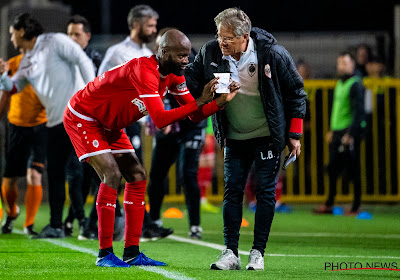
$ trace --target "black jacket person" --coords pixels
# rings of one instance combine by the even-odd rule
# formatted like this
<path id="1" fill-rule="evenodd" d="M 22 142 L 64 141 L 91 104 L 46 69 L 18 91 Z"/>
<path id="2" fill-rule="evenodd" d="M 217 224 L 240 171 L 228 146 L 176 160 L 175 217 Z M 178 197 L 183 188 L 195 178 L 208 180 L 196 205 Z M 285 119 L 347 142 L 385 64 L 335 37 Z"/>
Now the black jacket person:
<path id="1" fill-rule="evenodd" d="M 267 32 L 258 28 L 251 28 L 250 18 L 238 8 L 230 8 L 220 13 L 215 19 L 218 32 L 217 39 L 206 43 L 201 49 L 194 62 L 187 67 L 185 75 L 190 91 L 195 94 L 203 88 L 205 84 L 214 78 L 214 73 L 230 73 L 233 80 L 242 85 L 236 97 L 220 111 L 212 116 L 215 137 L 224 151 L 225 192 L 224 197 L 224 236 L 227 249 L 223 250 L 220 259 L 211 265 L 211 269 L 233 270 L 240 269 L 241 264 L 237 251 L 242 213 L 243 190 L 251 164 L 255 164 L 257 208 L 255 216 L 254 242 L 246 269 L 257 270 L 265 269 L 263 257 L 274 214 L 275 202 L 275 191 L 280 163 L 280 154 L 287 144 L 293 155 L 300 155 L 300 138 L 302 134 L 302 123 L 306 110 L 306 94 L 303 89 L 303 82 L 290 55 L 282 46 L 278 45 L 274 37 Z"/>

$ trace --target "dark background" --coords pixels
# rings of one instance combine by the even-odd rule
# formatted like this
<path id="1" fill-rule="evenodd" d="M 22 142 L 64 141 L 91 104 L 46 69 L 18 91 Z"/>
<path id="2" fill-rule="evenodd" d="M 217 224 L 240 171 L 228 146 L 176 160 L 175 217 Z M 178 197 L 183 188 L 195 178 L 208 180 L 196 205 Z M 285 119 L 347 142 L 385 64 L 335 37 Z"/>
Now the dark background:
<path id="1" fill-rule="evenodd" d="M 102 21 L 108 17 L 101 12 L 106 11 L 110 18 L 109 33 L 128 33 L 126 18 L 131 7 L 138 4 L 148 4 L 158 11 L 160 17 L 157 27 L 174 26 L 189 34 L 200 33 L 213 33 L 215 29 L 213 18 L 221 11 L 230 7 L 240 7 L 248 14 L 254 26 L 263 28 L 271 32 L 278 31 L 355 31 L 362 30 L 375 31 L 380 30 L 393 31 L 393 6 L 396 1 L 390 0 L 367 1 L 357 0 L 318 0 L 284 1 L 280 0 L 254 1 L 220 1 L 216 0 L 184 1 L 143 1 L 121 0 L 61 0 L 72 7 L 72 13 L 78 13 L 88 18 L 93 23 L 93 33 L 97 34 L 105 31 Z M 106 4 L 107 9 L 102 9 L 102 2 Z"/>

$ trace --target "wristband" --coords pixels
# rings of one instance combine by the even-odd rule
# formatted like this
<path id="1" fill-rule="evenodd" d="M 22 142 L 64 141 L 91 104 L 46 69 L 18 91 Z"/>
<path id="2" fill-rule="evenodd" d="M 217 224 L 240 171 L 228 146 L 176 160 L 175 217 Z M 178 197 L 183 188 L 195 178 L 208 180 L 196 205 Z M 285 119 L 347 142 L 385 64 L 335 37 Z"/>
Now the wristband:
<path id="1" fill-rule="evenodd" d="M 289 132 L 302 134 L 303 132 L 303 119 L 299 118 L 292 118 L 290 127 Z"/>

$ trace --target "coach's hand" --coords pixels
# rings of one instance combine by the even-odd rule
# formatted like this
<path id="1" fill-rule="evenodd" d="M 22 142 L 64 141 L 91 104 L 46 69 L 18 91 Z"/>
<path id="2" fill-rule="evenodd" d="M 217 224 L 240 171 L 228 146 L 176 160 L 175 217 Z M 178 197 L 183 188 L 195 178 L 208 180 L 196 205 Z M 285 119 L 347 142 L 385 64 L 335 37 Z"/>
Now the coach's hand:
<path id="1" fill-rule="evenodd" d="M 208 103 L 213 100 L 214 94 L 216 89 L 216 85 L 218 82 L 218 78 L 215 78 L 205 85 L 201 96 L 200 97 L 196 99 L 196 102 L 198 107 L 203 106 L 203 105 Z"/>
<path id="2" fill-rule="evenodd" d="M 296 155 L 296 157 L 300 157 L 299 156 L 301 152 L 301 145 L 300 140 L 291 138 L 289 138 L 288 147 L 289 150 L 292 155 Z"/>
<path id="3" fill-rule="evenodd" d="M 223 107 L 226 103 L 230 102 L 236 95 L 241 86 L 238 82 L 233 81 L 229 86 L 228 88 L 230 89 L 230 93 L 222 93 L 221 96 L 216 99 L 216 102 L 219 107 Z"/>

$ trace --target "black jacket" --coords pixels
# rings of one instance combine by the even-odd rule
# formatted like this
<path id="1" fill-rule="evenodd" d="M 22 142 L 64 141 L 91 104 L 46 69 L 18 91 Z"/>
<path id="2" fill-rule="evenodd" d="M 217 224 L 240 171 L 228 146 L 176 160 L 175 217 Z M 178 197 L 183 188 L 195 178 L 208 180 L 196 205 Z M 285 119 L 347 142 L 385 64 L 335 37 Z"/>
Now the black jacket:
<path id="1" fill-rule="evenodd" d="M 84 49 L 84 50 L 88 57 L 92 60 L 95 67 L 95 72 L 97 76 L 97 72 L 103 59 L 104 58 L 102 54 L 101 54 L 97 51 L 93 49 L 88 46 Z"/>
<path id="2" fill-rule="evenodd" d="M 265 114 L 276 151 L 280 152 L 285 148 L 288 138 L 299 139 L 302 135 L 298 133 L 289 132 L 290 123 L 292 118 L 298 118 L 303 119 L 306 112 L 306 94 L 303 88 L 303 80 L 297 71 L 294 63 L 290 55 L 285 48 L 277 44 L 276 40 L 270 33 L 258 28 L 252 28 L 250 35 L 255 42 L 258 60 L 258 68 L 259 89 Z M 189 64 L 185 71 L 185 75 L 189 89 L 193 93 L 202 91 L 205 84 L 215 77 L 212 73 L 218 73 L 229 72 L 229 62 L 223 59 L 217 40 L 212 40 L 202 46 L 193 63 Z M 223 109 L 212 116 L 214 133 L 217 141 L 221 147 L 225 146 L 227 123 L 228 122 Z M 271 78 L 267 77 L 268 67 L 270 71 Z M 244 107 L 243 113 L 247 112 Z"/>

